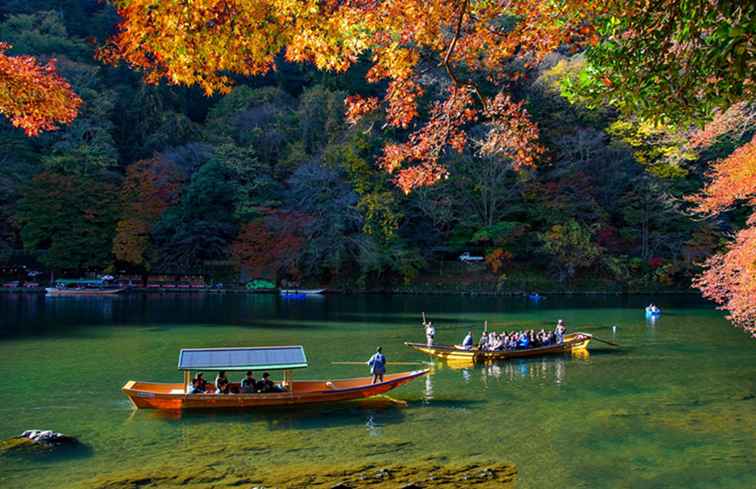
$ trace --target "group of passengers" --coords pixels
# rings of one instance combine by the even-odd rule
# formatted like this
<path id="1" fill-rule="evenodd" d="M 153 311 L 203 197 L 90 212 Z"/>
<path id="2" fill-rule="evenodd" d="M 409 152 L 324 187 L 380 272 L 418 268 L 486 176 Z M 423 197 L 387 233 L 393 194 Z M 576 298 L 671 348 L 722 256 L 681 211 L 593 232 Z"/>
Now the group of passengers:
<path id="1" fill-rule="evenodd" d="M 241 394 L 260 393 L 283 392 L 287 391 L 281 386 L 276 384 L 271 380 L 268 372 L 264 372 L 260 381 L 255 379 L 252 371 L 247 371 L 245 376 L 239 383 L 238 388 L 230 383 L 225 371 L 219 371 L 215 379 L 213 386 L 209 388 L 202 372 L 200 372 L 193 378 L 190 392 L 191 394 L 204 393 L 227 394 Z"/>
<path id="2" fill-rule="evenodd" d="M 479 351 L 507 351 L 520 350 L 560 344 L 563 342 L 566 327 L 562 319 L 559 319 L 553 331 L 548 332 L 543 329 L 539 331 L 531 330 L 514 331 L 497 333 L 484 331 L 481 336 L 478 345 Z M 462 346 L 468 350 L 472 350 L 474 346 L 473 341 L 472 332 L 468 332 L 463 342 Z"/>

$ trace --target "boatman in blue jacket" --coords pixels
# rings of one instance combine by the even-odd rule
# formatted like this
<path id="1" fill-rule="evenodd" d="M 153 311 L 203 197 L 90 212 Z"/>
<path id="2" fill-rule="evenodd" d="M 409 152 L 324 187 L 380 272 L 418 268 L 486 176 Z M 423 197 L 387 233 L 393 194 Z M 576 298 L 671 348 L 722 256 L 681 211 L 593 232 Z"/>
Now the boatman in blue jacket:
<path id="1" fill-rule="evenodd" d="M 471 331 L 468 331 L 468 332 L 463 341 L 462 345 L 465 350 L 472 350 L 474 343 L 473 337 Z"/>
<path id="2" fill-rule="evenodd" d="M 372 376 L 372 384 L 385 381 L 383 379 L 386 367 L 386 357 L 382 353 L 382 347 L 378 347 L 375 354 L 371 357 L 367 363 L 370 367 L 371 372 Z"/>

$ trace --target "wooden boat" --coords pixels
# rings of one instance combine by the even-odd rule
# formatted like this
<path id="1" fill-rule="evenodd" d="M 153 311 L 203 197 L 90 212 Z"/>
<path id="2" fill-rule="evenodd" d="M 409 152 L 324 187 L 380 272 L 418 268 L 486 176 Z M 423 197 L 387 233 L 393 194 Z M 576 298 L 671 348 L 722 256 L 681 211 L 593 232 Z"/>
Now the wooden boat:
<path id="1" fill-rule="evenodd" d="M 476 348 L 467 350 L 459 345 L 434 345 L 429 347 L 425 344 L 408 342 L 404 343 L 409 347 L 426 354 L 449 361 L 462 362 L 482 362 L 556 354 L 563 354 L 587 349 L 593 335 L 586 333 L 577 332 L 565 335 L 563 343 L 519 350 L 487 351 L 481 351 Z"/>
<path id="2" fill-rule="evenodd" d="M 126 288 L 88 288 L 46 288 L 46 296 L 108 296 L 118 294 L 124 292 Z"/>
<path id="3" fill-rule="evenodd" d="M 55 282 L 55 287 L 49 287 L 45 289 L 48 296 L 90 296 L 113 295 L 124 292 L 127 288 L 114 286 L 102 279 L 60 279 Z"/>
<path id="4" fill-rule="evenodd" d="M 291 295 L 295 296 L 310 295 L 320 295 L 324 293 L 326 289 L 322 288 L 323 289 L 281 289 L 280 292 L 281 295 Z"/>
<path id="5" fill-rule="evenodd" d="M 184 383 L 161 383 L 129 381 L 121 388 L 134 407 L 171 410 L 186 409 L 203 409 L 253 408 L 315 404 L 363 399 L 383 394 L 428 373 L 429 369 L 385 375 L 383 383 L 371 384 L 372 377 L 332 380 L 292 380 L 292 370 L 307 367 L 307 361 L 302 346 L 283 346 L 278 347 L 182 349 L 179 358 L 179 370 L 184 370 Z M 189 393 L 192 370 L 237 372 L 256 371 L 258 380 L 262 371 L 283 371 L 283 381 L 276 384 L 281 392 L 216 394 L 212 393 Z M 231 392 L 238 391 L 239 383 L 231 383 Z"/>

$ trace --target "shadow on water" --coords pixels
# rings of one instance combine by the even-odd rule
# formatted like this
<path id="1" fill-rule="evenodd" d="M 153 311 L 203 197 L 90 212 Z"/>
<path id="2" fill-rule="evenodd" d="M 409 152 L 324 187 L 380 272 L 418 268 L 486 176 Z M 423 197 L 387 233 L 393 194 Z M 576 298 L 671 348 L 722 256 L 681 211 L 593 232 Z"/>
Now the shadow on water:
<path id="1" fill-rule="evenodd" d="M 0 461 L 35 462 L 57 462 L 90 457 L 94 455 L 94 450 L 88 445 L 77 441 L 72 443 L 55 447 L 47 447 L 40 445 L 33 444 L 20 446 L 16 448 L 6 449 L 0 446 Z M 11 439 L 0 443 L 0 445 L 6 445 L 15 441 L 15 439 Z M 12 466 L 12 463 L 6 466 Z"/>
<path id="2" fill-rule="evenodd" d="M 251 410 L 229 409 L 197 410 L 154 410 L 134 411 L 130 417 L 131 421 L 138 418 L 175 423 L 206 424 L 239 423 L 265 423 L 270 431 L 293 429 L 303 430 L 359 426 L 371 422 L 383 425 L 401 423 L 405 416 L 406 403 L 386 398 L 377 398 L 353 402 L 349 402 L 334 406 L 309 407 L 304 411 L 302 407 L 266 408 Z"/>

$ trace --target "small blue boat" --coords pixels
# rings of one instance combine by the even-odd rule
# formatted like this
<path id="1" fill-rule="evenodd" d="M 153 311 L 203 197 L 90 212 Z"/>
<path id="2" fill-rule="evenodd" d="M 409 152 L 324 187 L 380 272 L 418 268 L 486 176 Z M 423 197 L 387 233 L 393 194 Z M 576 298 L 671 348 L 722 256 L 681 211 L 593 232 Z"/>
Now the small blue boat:
<path id="1" fill-rule="evenodd" d="M 542 301 L 544 298 L 545 297 L 537 293 L 531 293 L 528 295 L 528 299 L 532 302 L 537 302 L 535 303 Z"/>
<path id="2" fill-rule="evenodd" d="M 646 308 L 645 310 L 645 314 L 646 318 L 653 318 L 658 317 L 662 315 L 662 310 L 657 308 L 658 309 L 653 310 L 653 309 Z"/>

